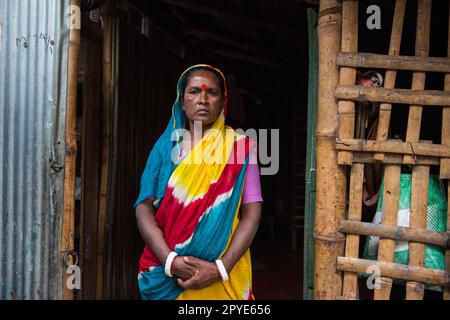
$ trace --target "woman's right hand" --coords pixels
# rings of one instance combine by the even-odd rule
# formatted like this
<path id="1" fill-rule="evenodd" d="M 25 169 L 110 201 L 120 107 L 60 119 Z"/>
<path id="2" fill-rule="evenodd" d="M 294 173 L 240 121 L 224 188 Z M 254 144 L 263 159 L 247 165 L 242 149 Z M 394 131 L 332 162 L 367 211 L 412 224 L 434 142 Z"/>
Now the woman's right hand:
<path id="1" fill-rule="evenodd" d="M 197 273 L 199 271 L 194 266 L 187 264 L 184 260 L 182 256 L 176 256 L 172 263 L 172 273 L 176 276 L 180 278 L 185 281 L 189 279 Z"/>

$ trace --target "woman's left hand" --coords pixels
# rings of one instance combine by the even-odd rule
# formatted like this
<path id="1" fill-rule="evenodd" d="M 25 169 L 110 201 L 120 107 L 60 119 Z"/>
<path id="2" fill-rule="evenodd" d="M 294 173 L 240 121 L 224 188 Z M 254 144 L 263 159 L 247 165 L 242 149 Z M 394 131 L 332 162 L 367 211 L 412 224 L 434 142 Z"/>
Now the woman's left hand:
<path id="1" fill-rule="evenodd" d="M 179 286 L 180 286 L 184 289 L 201 289 L 206 287 L 210 285 L 219 280 L 218 271 L 216 264 L 212 262 L 210 262 L 193 257 L 187 256 L 183 258 L 185 263 L 190 265 L 196 268 L 197 270 L 191 278 L 184 281 L 179 278 L 177 281 Z"/>

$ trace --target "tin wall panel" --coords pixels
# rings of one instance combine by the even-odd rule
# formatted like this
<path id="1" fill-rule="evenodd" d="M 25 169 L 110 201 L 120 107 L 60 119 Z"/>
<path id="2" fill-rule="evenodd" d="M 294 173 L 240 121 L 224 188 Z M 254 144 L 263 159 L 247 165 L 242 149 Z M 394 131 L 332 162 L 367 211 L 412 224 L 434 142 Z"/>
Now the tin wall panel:
<path id="1" fill-rule="evenodd" d="M 69 32 L 65 22 L 65 15 L 68 10 L 69 0 L 9 0 L 0 2 L 0 266 L 0 299 L 59 299 L 61 295 L 61 279 L 62 266 L 59 248 L 64 174 L 65 122 L 68 38 Z"/>

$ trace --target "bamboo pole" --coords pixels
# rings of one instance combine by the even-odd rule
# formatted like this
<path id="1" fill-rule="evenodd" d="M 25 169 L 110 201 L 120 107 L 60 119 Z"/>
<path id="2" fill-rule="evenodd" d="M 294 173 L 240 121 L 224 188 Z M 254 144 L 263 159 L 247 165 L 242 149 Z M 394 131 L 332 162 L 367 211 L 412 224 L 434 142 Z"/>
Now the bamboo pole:
<path id="1" fill-rule="evenodd" d="M 374 158 L 375 153 L 365 152 L 353 152 L 353 158 L 352 162 L 339 162 L 340 165 L 350 165 L 353 163 L 369 163 L 402 164 L 406 164 L 411 165 L 409 164 L 422 165 L 433 165 L 438 166 L 441 160 L 437 157 L 416 156 L 415 163 L 408 163 L 401 159 L 384 159 L 384 153 L 383 155 L 383 159 L 384 160 L 380 161 Z"/>
<path id="2" fill-rule="evenodd" d="M 346 177 L 346 168 L 338 165 L 335 143 L 337 128 L 337 104 L 333 96 L 334 87 L 339 82 L 339 70 L 335 62 L 336 54 L 340 51 L 341 33 L 341 4 L 336 0 L 322 0 L 320 3 L 318 19 L 319 70 L 318 105 L 318 115 L 316 135 L 317 139 L 317 167 L 316 190 L 316 206 L 314 231 L 315 243 L 314 299 L 331 299 L 342 294 L 342 276 L 336 267 L 336 257 L 344 255 L 344 236 L 336 231 L 338 221 L 343 219 L 345 215 Z"/>
<path id="3" fill-rule="evenodd" d="M 450 231 L 450 159 L 441 159 L 441 164 L 440 179 L 447 179 L 448 186 L 447 217 L 447 231 Z M 443 107 L 442 132 L 442 137 L 441 144 L 450 146 L 450 107 Z M 450 73 L 445 75 L 444 91 L 450 91 Z M 446 268 L 447 272 L 450 272 L 450 249 L 445 251 L 446 261 Z M 450 59 L 450 5 L 449 8 L 449 15 L 448 38 L 448 44 L 447 55 Z M 444 288 L 444 295 L 443 293 L 444 300 L 450 300 L 450 288 Z"/>
<path id="4" fill-rule="evenodd" d="M 450 248 L 450 232 L 444 232 L 432 231 L 407 227 L 403 227 L 354 221 L 348 220 L 343 220 L 339 222 L 338 231 L 344 233 L 349 234 L 368 235 L 404 241 L 410 241 L 436 245 L 444 248 Z"/>
<path id="5" fill-rule="evenodd" d="M 386 141 L 365 140 L 355 139 L 336 140 L 336 149 L 339 150 L 366 152 L 379 152 L 397 154 L 405 154 L 417 157 L 418 156 L 426 156 L 435 157 L 450 158 L 450 147 L 444 145 L 421 143 L 415 143 L 399 142 L 390 140 Z M 387 162 L 398 161 L 403 163 L 404 159 L 391 159 Z M 413 158 L 410 163 L 416 163 Z"/>
<path id="6" fill-rule="evenodd" d="M 112 20 L 110 14 L 111 2 L 109 1 L 103 5 L 104 16 L 103 43 L 103 116 L 102 123 L 103 121 L 101 164 L 100 190 L 99 197 L 98 229 L 97 250 L 97 278 L 96 299 L 102 299 L 103 295 L 104 260 L 105 228 L 107 201 L 108 178 L 109 156 L 109 131 L 111 91 L 111 48 L 112 26 Z"/>
<path id="7" fill-rule="evenodd" d="M 343 1 L 342 8 L 342 27 L 341 52 L 357 52 L 358 48 L 358 1 L 346 1 Z M 342 100 L 338 102 L 338 119 L 339 123 L 338 130 L 338 136 L 342 139 L 354 137 L 355 125 L 355 102 L 346 100 Z M 350 67 L 340 67 L 340 85 L 354 85 L 356 81 L 356 68 Z M 340 152 L 338 155 L 338 161 L 351 161 L 352 157 L 352 152 Z"/>
<path id="8" fill-rule="evenodd" d="M 60 250 L 63 253 L 72 253 L 74 250 L 74 235 L 75 195 L 76 167 L 77 144 L 76 133 L 77 86 L 78 66 L 78 59 L 80 48 L 81 38 L 81 34 L 79 29 L 74 28 L 70 30 L 69 38 L 68 71 L 68 81 L 66 115 L 66 151 L 65 164 L 64 187 L 64 199 L 62 221 L 61 241 Z M 73 300 L 73 291 L 69 289 L 66 284 L 68 277 L 65 269 L 63 273 L 62 290 L 62 296 L 64 300 Z M 80 0 L 71 0 L 71 6 L 80 6 Z M 67 263 L 73 263 L 71 255 Z"/>
<path id="9" fill-rule="evenodd" d="M 361 101 L 371 101 L 385 103 L 394 103 L 427 106 L 450 106 L 450 97 L 447 92 L 436 90 L 423 90 L 416 86 L 412 90 L 408 89 L 390 89 L 361 86 L 346 86 L 340 85 L 336 87 L 335 96 L 338 99 Z"/>
<path id="10" fill-rule="evenodd" d="M 403 70 L 416 71 L 431 72 L 450 73 L 450 62 L 448 58 L 436 57 L 405 56 L 376 54 L 363 52 L 357 53 L 346 53 L 342 52 L 337 55 L 337 64 L 342 67 L 355 67 L 368 68 L 389 69 L 386 71 L 396 72 L 396 70 Z M 386 73 L 385 80 L 385 84 L 388 77 Z"/>
<path id="11" fill-rule="evenodd" d="M 413 168 L 412 175 L 411 205 L 410 220 L 411 227 L 426 229 L 429 170 L 429 167 L 423 166 L 417 166 Z M 429 43 L 431 12 L 431 0 L 419 0 L 418 4 L 416 36 L 416 45 L 415 52 L 416 56 L 428 56 L 429 50 Z M 422 106 L 415 104 L 410 106 L 406 139 L 407 142 L 418 142 L 420 137 L 420 132 L 422 112 Z M 409 243 L 409 265 L 414 266 L 423 267 L 425 256 L 425 245 L 420 243 Z M 413 281 L 408 281 L 406 287 L 406 300 L 422 300 L 424 295 L 424 283 Z M 424 90 L 426 73 L 417 71 L 413 73 L 412 90 Z M 412 160 L 412 156 L 408 155 L 404 155 L 405 160 Z"/>
<path id="12" fill-rule="evenodd" d="M 362 212 L 363 190 L 364 168 L 363 164 L 356 163 L 351 166 L 350 187 L 350 193 L 348 215 L 348 220 L 360 221 Z M 349 272 L 345 272 L 343 280 L 343 296 L 352 299 L 358 299 L 358 279 L 356 273 Z M 359 235 L 355 234 L 346 234 L 346 241 L 345 256 L 358 258 L 359 248 Z"/>
<path id="13" fill-rule="evenodd" d="M 450 146 L 450 107 L 448 106 L 443 108 L 442 125 L 442 130 L 441 143 L 444 145 Z M 440 179 L 445 179 L 450 180 L 450 159 L 441 159 L 440 175 Z M 444 91 L 449 95 L 450 87 L 450 71 L 445 75 Z M 450 60 L 450 11 L 449 13 L 448 39 L 448 43 L 447 56 L 448 56 L 447 60 Z"/>
<path id="14" fill-rule="evenodd" d="M 398 207 L 401 168 L 400 165 L 385 165 L 383 201 L 385 205 L 385 211 L 381 223 L 387 225 L 397 225 Z M 391 239 L 383 239 L 381 238 L 379 242 L 378 257 L 378 261 L 392 262 L 394 254 L 395 241 Z M 389 300 L 392 284 L 392 278 L 381 277 L 381 289 L 374 289 L 374 300 Z M 401 157 L 397 155 L 387 155 L 384 157 Z"/>
<path id="15" fill-rule="evenodd" d="M 400 51 L 401 41 L 403 29 L 405 10 L 406 4 L 406 0 L 397 0 L 395 6 L 389 51 L 389 55 L 394 56 L 399 55 Z M 376 141 L 387 141 L 388 137 L 392 105 L 389 103 L 381 103 L 380 106 Z M 396 78 L 396 70 L 391 69 L 386 71 L 385 75 L 384 88 L 387 89 L 394 89 Z M 384 154 L 380 153 L 373 154 L 375 159 L 380 160 L 384 160 Z"/>
<path id="16" fill-rule="evenodd" d="M 344 257 L 338 257 L 337 262 L 337 266 L 339 270 L 353 272 L 367 273 L 368 268 L 371 266 L 379 266 L 381 275 L 384 278 L 393 278 L 419 282 L 442 286 L 449 286 L 450 284 L 449 274 L 443 270 L 429 269 L 387 262 L 361 259 Z"/>
<path id="17" fill-rule="evenodd" d="M 410 227 L 419 230 L 426 230 L 427 226 L 427 214 L 428 192 L 428 185 L 430 168 L 427 166 L 414 166 L 412 172 L 411 200 L 410 219 Z M 409 242 L 409 266 L 424 267 L 425 251 L 425 244 L 417 242 Z M 422 300 L 424 296 L 424 283 L 412 281 L 408 281 L 406 285 L 406 300 Z"/>
<path id="18" fill-rule="evenodd" d="M 428 56 L 429 50 L 430 23 L 431 15 L 431 0 L 419 0 L 418 4 L 417 17 L 415 56 Z M 406 137 L 406 141 L 413 143 L 419 141 L 422 113 L 422 104 L 418 98 L 419 101 L 413 103 L 409 109 L 409 113 Z M 413 75 L 412 86 L 412 90 L 424 90 L 426 73 L 424 72 L 414 72 Z M 411 156 L 405 154 L 404 159 L 407 160 L 412 160 Z M 446 94 L 446 95 L 450 101 L 450 95 Z"/>

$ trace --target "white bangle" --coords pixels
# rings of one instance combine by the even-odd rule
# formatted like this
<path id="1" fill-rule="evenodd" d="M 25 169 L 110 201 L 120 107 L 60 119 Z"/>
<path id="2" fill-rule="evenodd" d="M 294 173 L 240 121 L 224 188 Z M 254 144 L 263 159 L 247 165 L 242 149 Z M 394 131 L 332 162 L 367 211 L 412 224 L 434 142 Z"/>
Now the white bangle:
<path id="1" fill-rule="evenodd" d="M 222 260 L 219 259 L 215 261 L 215 262 L 219 271 L 220 275 L 222 279 L 222 281 L 228 281 L 229 279 L 228 273 L 227 272 L 222 261 Z"/>
<path id="2" fill-rule="evenodd" d="M 172 251 L 172 253 L 171 251 L 167 257 L 165 264 L 165 273 L 168 277 L 172 277 L 173 275 L 171 273 L 171 268 L 173 261 L 178 254 L 177 253 Z"/>

